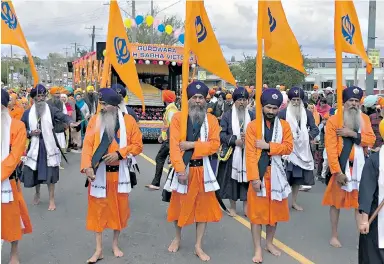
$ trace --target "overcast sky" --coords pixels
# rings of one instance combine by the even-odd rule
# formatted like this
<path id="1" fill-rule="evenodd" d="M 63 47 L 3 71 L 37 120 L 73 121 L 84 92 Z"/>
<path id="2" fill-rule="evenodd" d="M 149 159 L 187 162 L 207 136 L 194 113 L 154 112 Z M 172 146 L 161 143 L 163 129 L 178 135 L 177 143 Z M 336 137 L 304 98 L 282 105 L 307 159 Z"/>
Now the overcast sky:
<path id="1" fill-rule="evenodd" d="M 64 47 L 71 47 L 71 43 L 77 42 L 89 48 L 91 44 L 90 29 L 84 29 L 93 25 L 104 30 L 97 30 L 96 41 L 105 41 L 108 21 L 108 1 L 32 1 L 14 0 L 13 2 L 21 25 L 33 55 L 45 58 L 51 52 L 59 52 L 65 54 Z M 229 59 L 233 54 L 238 61 L 243 58 L 242 54 L 254 55 L 256 51 L 256 29 L 257 1 L 219 0 L 206 0 L 205 4 L 208 15 L 215 30 L 216 36 L 223 49 L 225 57 Z M 333 0 L 282 0 L 288 21 L 300 45 L 303 45 L 304 53 L 312 57 L 334 57 L 333 42 L 333 28 L 334 4 Z M 185 12 L 185 0 L 155 0 L 155 5 L 164 10 L 158 14 L 158 18 L 175 14 L 184 20 Z M 377 0 L 376 47 L 382 49 L 380 57 L 384 57 L 384 14 L 379 10 L 384 10 L 384 0 Z M 365 45 L 367 40 L 369 0 L 354 0 L 359 19 Z M 145 15 L 150 9 L 150 1 L 136 1 L 136 14 Z M 130 12 L 131 8 L 130 1 L 119 1 L 120 8 Z M 10 54 L 9 45 L 2 45 L 2 55 Z M 16 49 L 15 53 L 22 54 L 22 50 Z M 123 17 L 127 15 L 122 12 Z"/>

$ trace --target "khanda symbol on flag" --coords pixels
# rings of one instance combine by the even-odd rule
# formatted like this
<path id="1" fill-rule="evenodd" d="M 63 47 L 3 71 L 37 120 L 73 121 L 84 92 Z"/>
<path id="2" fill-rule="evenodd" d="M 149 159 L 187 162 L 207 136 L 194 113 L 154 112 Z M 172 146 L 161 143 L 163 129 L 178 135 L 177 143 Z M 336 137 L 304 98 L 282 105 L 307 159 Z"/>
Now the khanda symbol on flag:
<path id="1" fill-rule="evenodd" d="M 119 38 L 120 37 L 115 37 L 114 42 L 114 46 L 117 59 L 118 63 L 120 64 L 124 64 L 128 62 L 130 58 L 130 52 L 129 50 L 126 42 L 125 39 Z"/>
<path id="2" fill-rule="evenodd" d="M 2 2 L 1 5 L 1 17 L 7 26 L 8 24 L 9 29 L 14 30 L 17 28 L 18 22 L 16 16 L 13 12 L 8 2 Z"/>
<path id="3" fill-rule="evenodd" d="M 272 15 L 270 8 L 268 8 L 268 12 L 269 20 L 270 31 L 271 33 L 275 30 L 276 26 L 277 25 L 276 20 Z"/>
<path id="4" fill-rule="evenodd" d="M 207 36 L 207 31 L 202 21 L 201 16 L 197 16 L 195 20 L 195 24 L 196 32 L 198 43 L 199 43 L 205 40 Z"/>
<path id="5" fill-rule="evenodd" d="M 349 16 L 350 15 L 347 15 L 342 17 L 342 32 L 343 36 L 348 43 L 352 45 L 353 43 L 353 39 L 355 32 L 355 27 L 351 22 Z"/>

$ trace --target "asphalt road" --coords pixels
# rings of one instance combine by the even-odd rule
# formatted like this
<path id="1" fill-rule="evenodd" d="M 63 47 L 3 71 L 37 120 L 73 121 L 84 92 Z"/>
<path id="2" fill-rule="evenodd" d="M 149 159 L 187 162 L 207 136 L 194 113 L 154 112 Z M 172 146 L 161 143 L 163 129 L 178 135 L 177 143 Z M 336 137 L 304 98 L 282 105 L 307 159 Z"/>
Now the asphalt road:
<path id="1" fill-rule="evenodd" d="M 84 263 L 94 252 L 94 237 L 92 233 L 85 230 L 85 221 L 87 205 L 87 195 L 84 186 L 84 176 L 79 173 L 80 154 L 72 154 L 68 155 L 69 164 L 64 164 L 65 169 L 61 171 L 60 180 L 56 189 L 56 199 L 57 211 L 48 212 L 48 188 L 41 188 L 41 203 L 37 206 L 32 205 L 34 189 L 23 189 L 34 229 L 32 234 L 26 235 L 20 243 L 20 251 L 21 263 L 30 264 L 70 264 Z M 195 238 L 195 227 L 191 226 L 185 228 L 180 251 L 175 254 L 168 253 L 167 248 L 174 236 L 174 225 L 166 221 L 166 212 L 168 204 L 161 201 L 161 191 L 149 191 L 144 186 L 151 182 L 155 169 L 154 160 L 160 145 L 156 144 L 145 144 L 144 151 L 145 157 L 141 156 L 137 158 L 141 172 L 138 176 L 138 184 L 130 194 L 131 217 L 127 228 L 121 233 L 120 246 L 125 255 L 122 259 L 115 258 L 111 250 L 112 231 L 106 230 L 103 238 L 104 260 L 98 263 L 123 264 L 187 264 L 202 263 L 193 253 Z M 305 208 L 304 212 L 291 211 L 291 218 L 289 222 L 279 224 L 276 235 L 276 243 L 284 253 L 278 258 L 264 252 L 264 263 L 281 263 L 285 264 L 298 263 L 322 263 L 326 264 L 337 263 L 357 263 L 357 233 L 354 221 L 353 211 L 342 211 L 339 230 L 343 248 L 337 249 L 331 248 L 328 243 L 330 231 L 328 208 L 320 206 L 325 186 L 319 183 L 309 192 L 299 194 L 299 203 Z M 203 248 L 211 257 L 211 264 L 252 263 L 253 248 L 247 219 L 239 217 L 235 219 L 225 215 L 220 222 L 208 225 Z M 4 243 L 2 250 L 2 261 L 6 264 L 9 260 L 10 244 Z M 242 216 L 242 205 L 238 203 L 239 213 Z"/>

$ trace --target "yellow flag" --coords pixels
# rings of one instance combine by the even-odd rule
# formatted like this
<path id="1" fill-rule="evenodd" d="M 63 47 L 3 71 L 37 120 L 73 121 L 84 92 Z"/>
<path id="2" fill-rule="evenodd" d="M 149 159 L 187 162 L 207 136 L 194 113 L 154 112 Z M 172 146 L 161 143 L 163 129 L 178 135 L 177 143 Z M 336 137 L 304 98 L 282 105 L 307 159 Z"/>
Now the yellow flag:
<path id="1" fill-rule="evenodd" d="M 126 31 L 123 22 L 118 4 L 115 0 L 110 0 L 110 6 L 109 21 L 107 38 L 106 47 L 106 53 L 105 57 L 108 57 L 109 61 L 116 71 L 121 79 L 129 90 L 137 96 L 141 100 L 143 107 L 143 111 L 145 111 L 144 98 L 138 77 L 134 60 L 129 49 L 130 45 Z"/>
<path id="2" fill-rule="evenodd" d="M 15 12 L 12 2 L 9 0 L 2 0 L 1 3 L 1 44 L 8 44 L 17 46 L 23 48 L 25 51 L 29 61 L 31 69 L 31 73 L 34 80 L 34 86 L 38 85 L 39 77 L 33 59 L 26 40 Z"/>
<path id="3" fill-rule="evenodd" d="M 190 40 L 189 46 L 190 50 L 194 53 L 197 58 L 197 64 L 210 72 L 216 75 L 235 86 L 236 86 L 236 82 L 223 55 L 221 48 L 216 38 L 204 6 L 204 1 L 194 1 L 186 1 L 186 18 L 189 18 L 185 22 L 185 36 L 190 35 L 189 42 Z"/>
<path id="4" fill-rule="evenodd" d="M 182 107 L 181 111 L 182 115 L 181 124 L 181 131 L 180 131 L 182 140 L 186 139 L 187 122 L 188 114 L 188 107 L 187 90 L 189 75 L 189 66 L 190 52 L 193 52 L 197 59 L 197 64 L 212 73 L 218 76 L 224 80 L 236 86 L 236 82 L 222 53 L 221 48 L 216 38 L 205 9 L 203 0 L 195 0 L 189 1 L 187 0 L 186 5 L 185 38 L 182 72 Z"/>
<path id="5" fill-rule="evenodd" d="M 269 57 L 284 64 L 301 72 L 306 73 L 304 66 L 304 62 L 300 47 L 288 23 L 282 4 L 280 0 L 274 0 L 270 1 L 264 1 L 263 8 L 257 12 L 263 12 L 263 16 L 262 25 L 257 25 L 262 27 L 262 37 L 264 40 L 264 54 Z"/>
<path id="6" fill-rule="evenodd" d="M 337 109 L 342 109 L 342 93 L 343 89 L 342 84 L 342 52 L 354 54 L 359 56 L 366 62 L 367 66 L 366 70 L 369 74 L 372 69 L 372 65 L 366 53 L 362 39 L 362 36 L 359 22 L 353 1 L 351 0 L 342 0 L 344 1 L 335 0 L 335 11 L 334 32 L 334 36 L 336 59 L 337 105 Z M 343 111 L 338 111 L 338 121 L 341 126 L 343 122 Z"/>

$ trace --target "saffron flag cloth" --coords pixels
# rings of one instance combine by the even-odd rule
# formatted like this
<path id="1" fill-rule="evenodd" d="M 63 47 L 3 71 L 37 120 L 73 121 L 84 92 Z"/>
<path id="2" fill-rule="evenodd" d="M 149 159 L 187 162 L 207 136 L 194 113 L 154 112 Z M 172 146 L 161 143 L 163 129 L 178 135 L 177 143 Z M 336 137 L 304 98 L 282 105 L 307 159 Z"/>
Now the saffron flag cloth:
<path id="1" fill-rule="evenodd" d="M 257 25 L 262 27 L 262 37 L 264 40 L 264 54 L 269 57 L 277 61 L 306 74 L 304 67 L 304 60 L 297 40 L 288 23 L 281 1 L 272 0 L 274 1 L 263 1 L 262 9 L 257 12 L 263 12 L 263 20 L 261 21 L 262 25 Z"/>
<path id="2" fill-rule="evenodd" d="M 335 9 L 334 32 L 334 38 L 336 58 L 337 103 L 337 108 L 342 110 L 342 93 L 343 89 L 342 84 L 342 52 L 354 54 L 359 56 L 366 62 L 367 66 L 366 70 L 369 74 L 372 69 L 372 65 L 366 53 L 364 46 L 359 22 L 353 1 L 351 0 L 347 0 L 341 1 L 335 0 Z M 341 125 L 343 121 L 343 112 L 338 110 L 338 121 Z"/>
<path id="3" fill-rule="evenodd" d="M 129 90 L 136 96 L 141 100 L 143 107 L 143 111 L 145 111 L 144 100 L 143 94 L 138 77 L 134 60 L 129 49 L 130 45 L 126 31 L 123 22 L 118 4 L 116 0 L 110 0 L 110 6 L 109 21 L 107 38 L 106 47 L 106 53 L 105 57 L 108 57 L 109 61 L 116 71 L 121 79 Z"/>
<path id="4" fill-rule="evenodd" d="M 282 5 L 281 0 L 265 1 L 259 0 L 258 3 L 257 38 L 257 45 L 256 80 L 256 91 L 255 95 L 256 111 L 256 116 L 261 116 L 262 112 L 260 99 L 262 91 L 262 71 L 263 41 L 264 39 L 264 51 L 265 55 L 277 61 L 306 74 L 304 66 L 304 61 L 300 47 L 289 25 Z M 258 139 L 261 139 L 261 127 L 262 129 L 261 118 L 256 127 L 256 135 Z"/>
<path id="5" fill-rule="evenodd" d="M 188 112 L 188 101 L 186 91 L 188 85 L 189 73 L 189 66 L 190 52 L 193 52 L 197 59 L 198 65 L 235 86 L 236 86 L 236 82 L 225 59 L 220 46 L 216 38 L 204 6 L 204 1 L 193 0 L 195 1 L 186 1 L 185 39 L 182 72 L 182 105 L 181 134 L 181 138 L 185 140 L 186 135 Z"/>
<path id="6" fill-rule="evenodd" d="M 39 76 L 34 63 L 33 58 L 30 51 L 19 21 L 16 15 L 15 10 L 11 1 L 9 0 L 2 0 L 1 3 L 1 44 L 8 44 L 17 46 L 24 49 L 28 58 L 31 69 L 31 73 L 34 80 L 34 86 L 38 85 Z"/>

